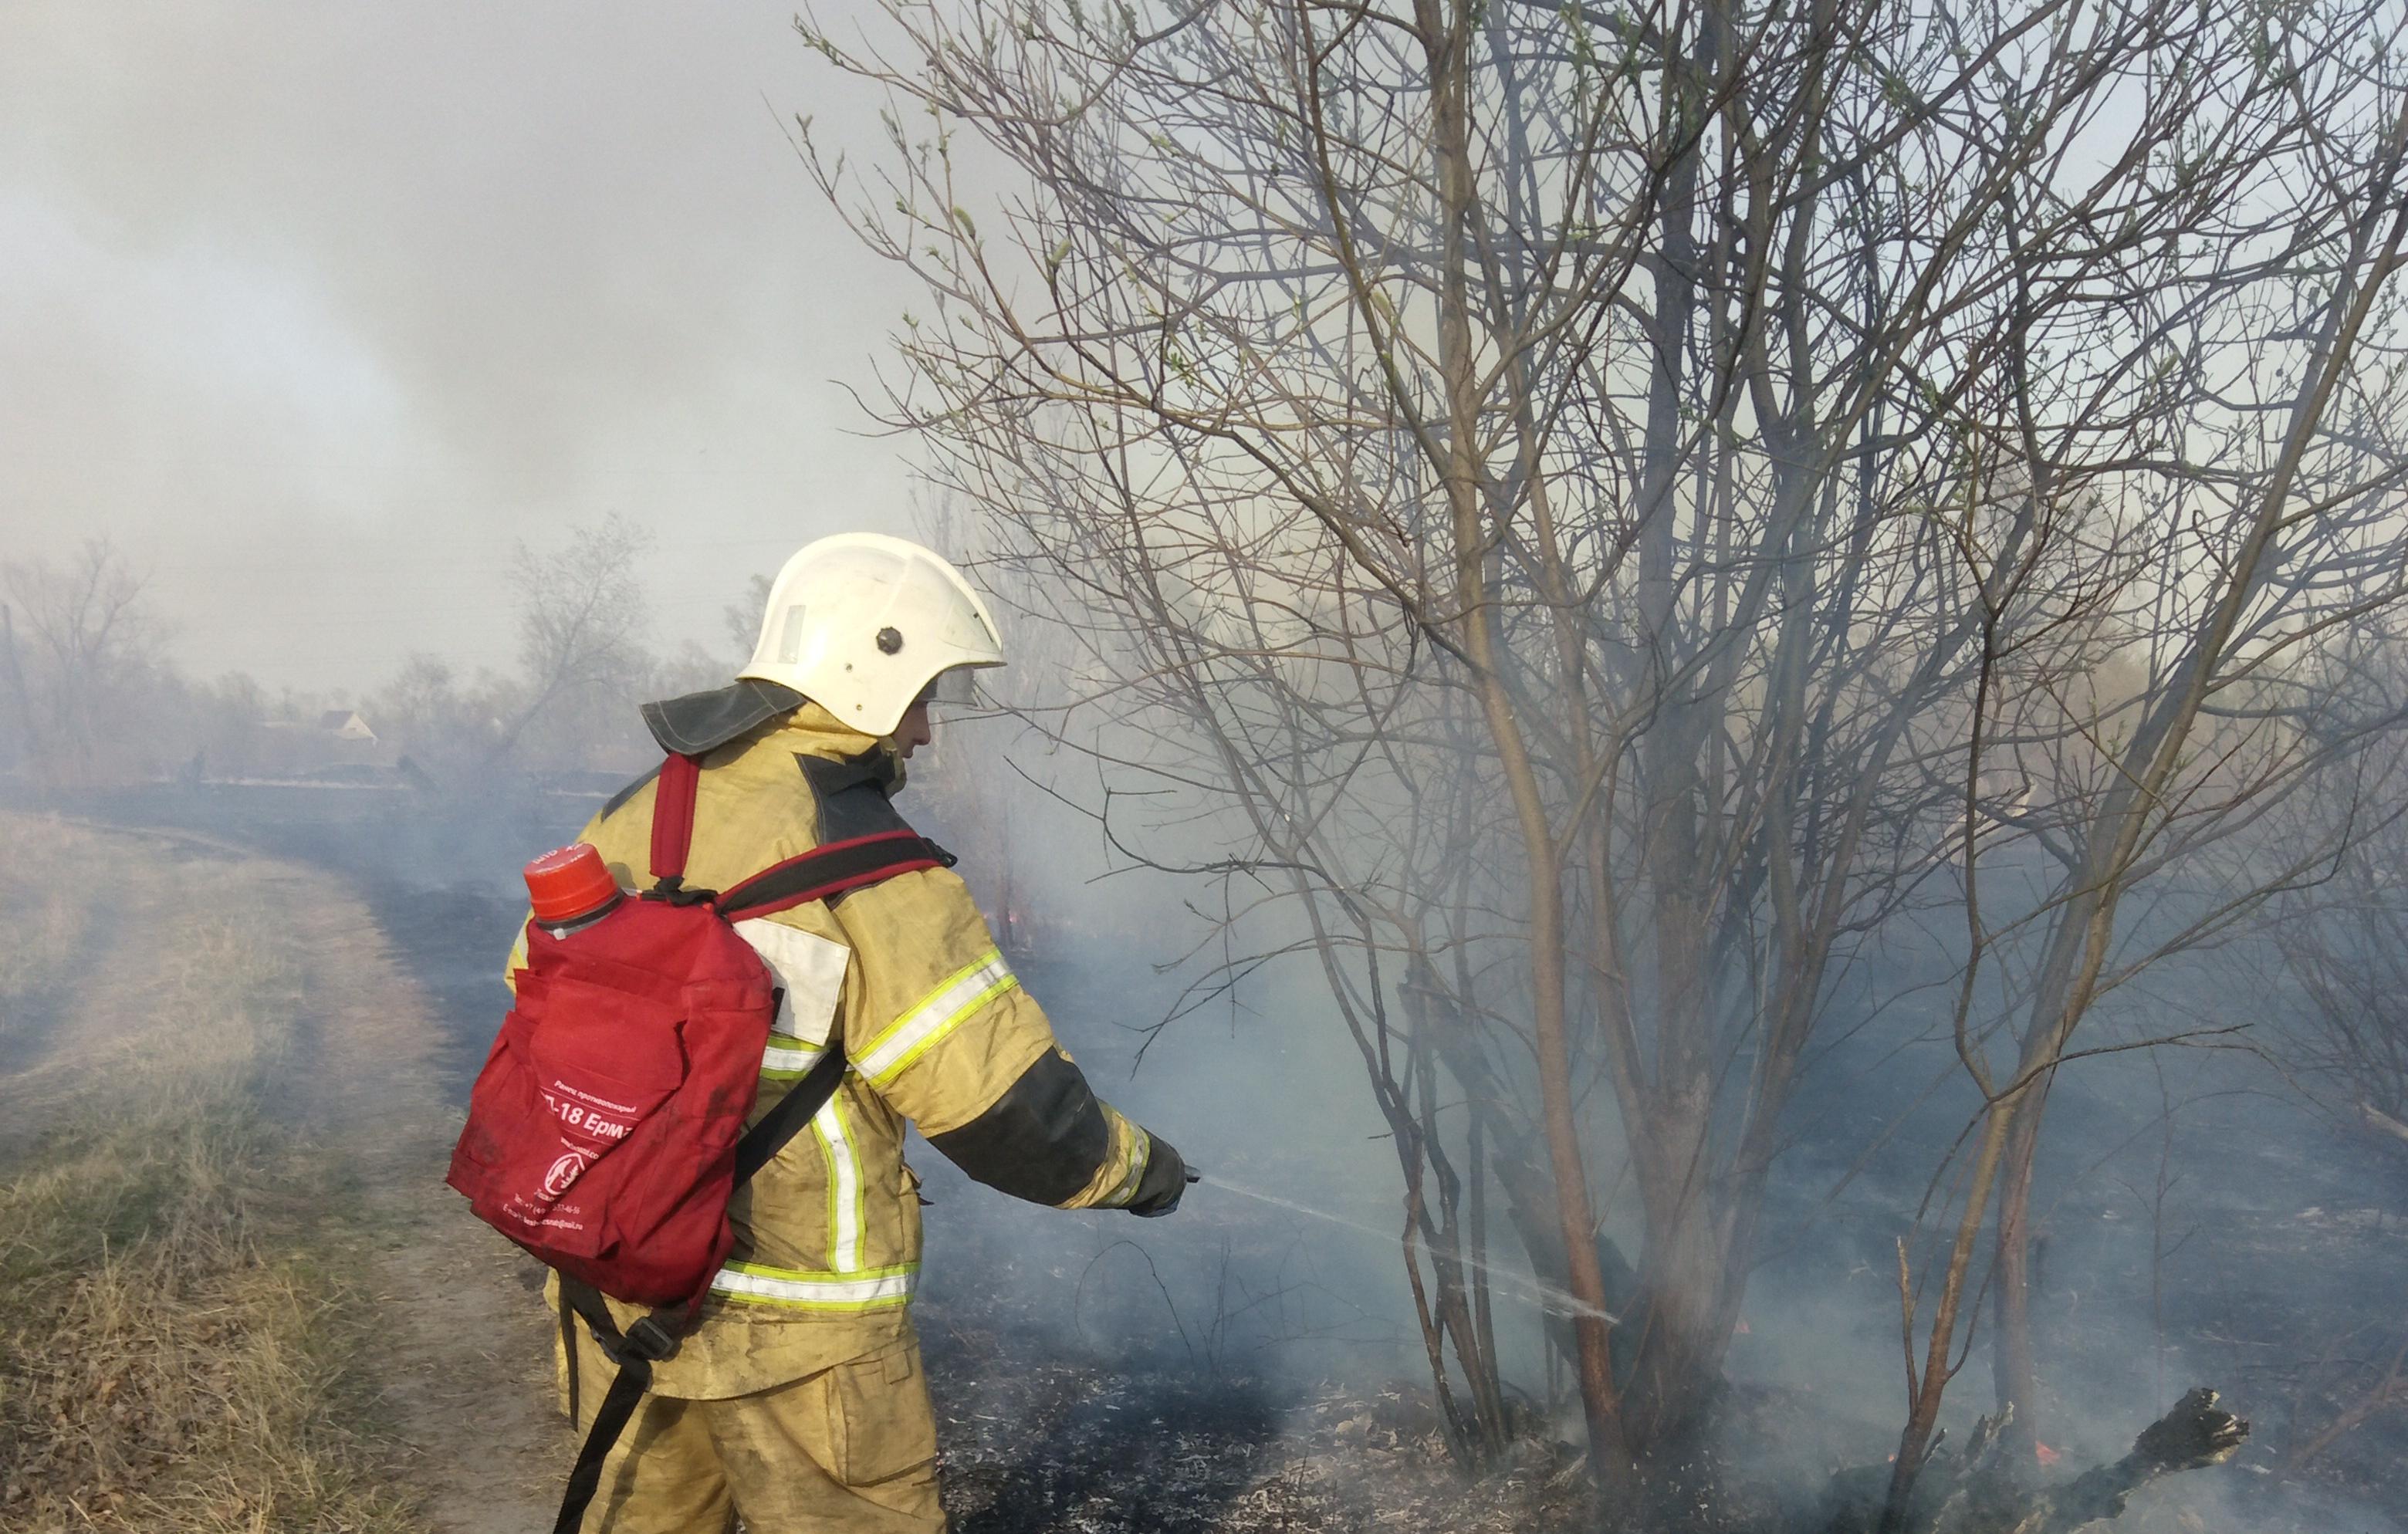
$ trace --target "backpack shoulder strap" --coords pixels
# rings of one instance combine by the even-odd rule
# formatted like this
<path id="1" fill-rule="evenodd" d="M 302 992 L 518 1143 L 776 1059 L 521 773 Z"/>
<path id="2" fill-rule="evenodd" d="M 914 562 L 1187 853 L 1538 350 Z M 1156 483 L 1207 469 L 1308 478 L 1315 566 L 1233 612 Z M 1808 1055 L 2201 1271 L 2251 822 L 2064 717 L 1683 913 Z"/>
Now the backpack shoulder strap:
<path id="1" fill-rule="evenodd" d="M 907 827 L 824 844 L 801 855 L 775 864 L 721 894 L 714 905 L 729 920 L 764 915 L 819 899 L 825 899 L 910 871 L 954 865 L 956 858 L 934 842 Z"/>
<path id="2" fill-rule="evenodd" d="M 848 1063 L 840 1044 L 832 1041 L 806 1073 L 769 1111 L 742 1134 L 734 1148 L 734 1182 L 739 1187 L 765 1165 L 824 1107 L 836 1092 Z"/>
<path id="3" fill-rule="evenodd" d="M 655 882 L 673 890 L 681 883 L 691 848 L 701 761 L 697 756 L 673 753 L 666 756 L 657 779 L 651 830 L 650 865 Z"/>
<path id="4" fill-rule="evenodd" d="M 955 865 L 954 855 L 899 823 L 896 828 L 829 842 L 762 870 L 717 896 L 712 904 L 728 920 L 768 914 L 817 899 L 828 898 L 907 871 Z M 681 888 L 692 845 L 701 766 L 698 755 L 668 753 L 658 775 L 651 826 L 650 868 L 662 896 L 696 901 L 710 896 Z"/>

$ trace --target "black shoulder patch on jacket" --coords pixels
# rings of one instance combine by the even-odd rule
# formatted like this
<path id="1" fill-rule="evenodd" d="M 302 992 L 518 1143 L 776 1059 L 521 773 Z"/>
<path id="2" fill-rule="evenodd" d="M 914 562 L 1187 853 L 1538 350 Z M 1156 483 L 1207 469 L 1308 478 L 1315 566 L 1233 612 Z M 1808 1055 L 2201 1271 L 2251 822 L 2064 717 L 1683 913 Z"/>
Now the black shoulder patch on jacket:
<path id="1" fill-rule="evenodd" d="M 887 832 L 912 829 L 893 806 L 888 796 L 893 779 L 892 764 L 882 750 L 840 761 L 797 753 L 796 762 L 816 800 L 819 814 L 818 838 L 823 844 Z"/>
<path id="2" fill-rule="evenodd" d="M 652 734 L 665 751 L 695 756 L 724 745 L 775 717 L 803 705 L 803 695 L 779 684 L 756 679 L 741 679 L 728 686 L 642 705 L 641 713 Z"/>
<path id="3" fill-rule="evenodd" d="M 1057 1205 L 1078 1194 L 1093 1180 L 1110 1149 L 1110 1130 L 1101 1107 L 1078 1067 L 1059 1051 L 1049 1049 L 981 1116 L 965 1126 L 931 1138 L 929 1142 L 975 1180 L 1010 1195 L 1040 1204 Z"/>

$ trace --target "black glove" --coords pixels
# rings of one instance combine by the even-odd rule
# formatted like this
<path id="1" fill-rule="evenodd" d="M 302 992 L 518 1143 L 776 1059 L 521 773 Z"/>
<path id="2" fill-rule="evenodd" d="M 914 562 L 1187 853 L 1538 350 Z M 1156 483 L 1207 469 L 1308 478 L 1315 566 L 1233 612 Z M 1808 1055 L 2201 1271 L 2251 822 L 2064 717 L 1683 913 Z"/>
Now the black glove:
<path id="1" fill-rule="evenodd" d="M 1191 1179 L 1180 1154 L 1166 1141 L 1148 1132 L 1150 1147 L 1147 1167 L 1133 1198 L 1124 1207 L 1140 1217 L 1156 1217 L 1173 1212 Z"/>

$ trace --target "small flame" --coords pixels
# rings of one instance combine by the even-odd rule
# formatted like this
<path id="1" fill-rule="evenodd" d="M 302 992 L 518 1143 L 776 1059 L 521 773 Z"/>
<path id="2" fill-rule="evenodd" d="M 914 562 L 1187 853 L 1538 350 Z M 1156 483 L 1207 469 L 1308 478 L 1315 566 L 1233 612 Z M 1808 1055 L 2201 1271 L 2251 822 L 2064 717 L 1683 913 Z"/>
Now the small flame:
<path id="1" fill-rule="evenodd" d="M 2036 1456 L 2041 1466 L 2053 1466 L 2060 1460 L 2061 1456 L 2059 1452 L 2042 1442 L 2035 1441 Z"/>

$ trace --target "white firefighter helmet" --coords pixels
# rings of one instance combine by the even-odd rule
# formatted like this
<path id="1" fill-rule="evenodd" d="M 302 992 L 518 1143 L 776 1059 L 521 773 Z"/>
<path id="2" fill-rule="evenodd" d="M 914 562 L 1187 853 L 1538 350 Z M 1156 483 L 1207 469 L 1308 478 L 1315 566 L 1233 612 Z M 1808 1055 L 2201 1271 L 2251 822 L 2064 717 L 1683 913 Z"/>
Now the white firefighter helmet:
<path id="1" fill-rule="evenodd" d="M 951 564 L 919 544 L 882 534 L 853 533 L 824 538 L 802 548 L 784 564 L 771 588 L 756 649 L 738 676 L 779 683 L 810 697 L 847 726 L 880 738 L 893 733 L 913 703 L 942 677 L 944 701 L 968 702 L 968 669 L 1002 666 L 1006 661 L 993 618 L 971 585 Z"/>

